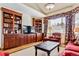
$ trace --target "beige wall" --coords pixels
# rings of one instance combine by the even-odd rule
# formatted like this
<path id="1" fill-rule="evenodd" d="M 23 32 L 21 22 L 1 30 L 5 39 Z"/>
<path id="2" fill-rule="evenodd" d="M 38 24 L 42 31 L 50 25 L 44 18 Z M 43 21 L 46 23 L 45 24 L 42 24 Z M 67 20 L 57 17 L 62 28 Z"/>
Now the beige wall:
<path id="1" fill-rule="evenodd" d="M 1 17 L 2 17 L 1 13 L 1 9 L 0 11 L 0 46 L 1 48 L 1 44 L 2 32 L 2 22 Z"/>

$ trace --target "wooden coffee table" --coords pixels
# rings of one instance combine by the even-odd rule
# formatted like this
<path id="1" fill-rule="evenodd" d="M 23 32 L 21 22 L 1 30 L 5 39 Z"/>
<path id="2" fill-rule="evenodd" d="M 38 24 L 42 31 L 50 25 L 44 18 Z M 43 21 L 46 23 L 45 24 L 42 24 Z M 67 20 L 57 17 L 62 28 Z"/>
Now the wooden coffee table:
<path id="1" fill-rule="evenodd" d="M 50 41 L 46 41 L 37 45 L 35 45 L 35 56 L 37 56 L 37 49 L 39 49 L 43 51 L 47 52 L 47 55 L 50 56 L 51 51 L 57 47 L 58 53 L 59 51 L 59 45 L 61 45 L 57 42 Z"/>

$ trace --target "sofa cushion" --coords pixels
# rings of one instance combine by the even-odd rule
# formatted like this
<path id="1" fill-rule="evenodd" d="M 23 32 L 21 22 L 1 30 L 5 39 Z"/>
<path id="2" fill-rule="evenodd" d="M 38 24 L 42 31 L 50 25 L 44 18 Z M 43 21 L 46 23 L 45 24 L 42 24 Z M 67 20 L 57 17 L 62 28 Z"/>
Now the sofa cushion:
<path id="1" fill-rule="evenodd" d="M 79 52 L 79 46 L 72 44 L 74 43 L 69 42 L 66 46 L 66 48 L 64 49 L 69 50 Z"/>
<path id="2" fill-rule="evenodd" d="M 49 36 L 49 38 L 54 38 L 56 36 Z"/>

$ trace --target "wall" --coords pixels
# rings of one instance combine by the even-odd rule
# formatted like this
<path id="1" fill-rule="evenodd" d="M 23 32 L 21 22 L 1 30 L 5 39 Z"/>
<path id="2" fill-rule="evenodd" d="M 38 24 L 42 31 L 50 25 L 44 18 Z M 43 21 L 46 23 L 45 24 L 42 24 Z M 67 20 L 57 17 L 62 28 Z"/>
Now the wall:
<path id="1" fill-rule="evenodd" d="M 1 36 L 2 32 L 2 20 L 0 19 L 0 48 L 1 46 L 1 40 L 2 34 Z M 1 16 L 1 9 L 0 11 L 0 17 L 1 19 L 2 14 Z"/>
<path id="2" fill-rule="evenodd" d="M 32 20 L 31 16 L 24 14 L 23 15 L 23 19 L 22 17 L 23 21 L 22 19 L 22 25 L 28 25 L 32 26 Z"/>

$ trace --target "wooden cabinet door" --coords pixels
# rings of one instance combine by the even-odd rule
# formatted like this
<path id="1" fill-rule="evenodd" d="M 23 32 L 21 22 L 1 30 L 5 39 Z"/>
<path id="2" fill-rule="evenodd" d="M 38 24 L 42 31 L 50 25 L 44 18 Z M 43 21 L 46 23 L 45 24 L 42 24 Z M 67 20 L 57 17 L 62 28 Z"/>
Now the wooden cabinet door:
<path id="1" fill-rule="evenodd" d="M 29 44 L 30 43 L 36 42 L 36 34 L 29 34 L 28 37 Z"/>
<path id="2" fill-rule="evenodd" d="M 31 43 L 35 42 L 36 41 L 35 38 L 36 40 L 36 35 L 35 34 L 31 34 Z"/>
<path id="3" fill-rule="evenodd" d="M 24 43 L 27 44 L 28 44 L 28 35 L 26 33 L 24 36 Z"/>
<path id="4" fill-rule="evenodd" d="M 19 35 L 15 34 L 15 47 L 16 47 L 20 45 L 19 41 L 20 42 L 19 38 L 20 40 Z"/>
<path id="5" fill-rule="evenodd" d="M 8 49 L 9 47 L 10 37 L 4 36 L 4 49 Z"/>
<path id="6" fill-rule="evenodd" d="M 34 39 L 34 34 L 32 34 L 30 35 L 31 39 L 30 40 L 32 44 Z"/>
<path id="7" fill-rule="evenodd" d="M 22 45 L 26 44 L 25 43 L 25 35 L 23 33 L 22 38 Z"/>
<path id="8" fill-rule="evenodd" d="M 32 43 L 33 41 L 33 35 L 32 34 L 28 34 L 28 43 Z"/>
<path id="9" fill-rule="evenodd" d="M 6 49 L 10 48 L 15 47 L 15 39 L 14 41 L 15 37 L 12 35 L 5 35 L 4 38 L 4 49 Z"/>
<path id="10" fill-rule="evenodd" d="M 33 34 L 33 42 L 36 42 L 37 38 L 36 40 L 36 34 Z"/>
<path id="11" fill-rule="evenodd" d="M 10 48 L 15 47 L 15 38 L 12 34 L 10 37 L 12 38 L 9 38 L 10 42 L 9 41 L 9 46 Z"/>
<path id="12" fill-rule="evenodd" d="M 29 33 L 28 36 L 28 43 L 31 43 L 31 37 Z"/>
<path id="13" fill-rule="evenodd" d="M 19 41 L 20 45 L 23 45 L 23 35 L 19 35 L 19 37 L 20 43 Z"/>
<path id="14" fill-rule="evenodd" d="M 37 33 L 37 41 L 42 41 L 43 37 L 42 33 Z"/>

